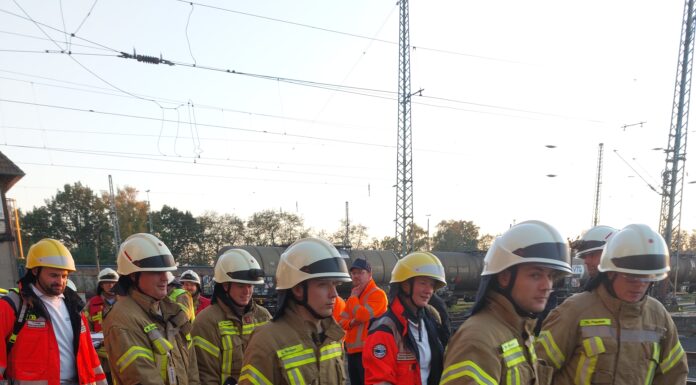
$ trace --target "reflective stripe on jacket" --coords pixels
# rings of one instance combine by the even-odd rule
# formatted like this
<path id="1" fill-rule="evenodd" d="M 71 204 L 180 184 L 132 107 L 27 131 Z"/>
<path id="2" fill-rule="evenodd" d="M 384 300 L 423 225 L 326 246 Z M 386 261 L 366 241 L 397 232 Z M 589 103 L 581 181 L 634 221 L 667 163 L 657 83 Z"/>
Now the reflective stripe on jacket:
<path id="1" fill-rule="evenodd" d="M 191 346 L 190 337 L 191 323 L 187 315 L 178 305 L 166 297 L 159 302 L 132 288 L 127 296 L 121 296 L 103 321 L 105 343 L 114 381 L 120 385 L 148 384 L 189 385 L 197 385 L 199 381 L 195 355 Z"/>
<path id="2" fill-rule="evenodd" d="M 0 300 L 0 381 L 10 379 L 13 384 L 38 385 L 60 385 L 60 356 L 58 344 L 50 319 L 42 301 L 33 292 L 30 286 L 21 291 L 21 295 L 11 291 L 7 296 L 14 306 L 5 300 Z M 77 370 L 77 383 L 83 385 L 106 385 L 106 379 L 93 346 L 86 319 L 81 311 L 83 303 L 74 292 L 64 292 L 65 300 L 73 330 L 73 344 L 76 349 L 75 363 Z M 26 312 L 26 322 L 14 339 L 14 343 L 8 358 L 6 342 L 12 334 L 17 315 L 23 308 Z"/>
<path id="3" fill-rule="evenodd" d="M 397 296 L 390 305 L 386 313 L 372 322 L 365 343 L 362 358 L 363 365 L 365 372 L 365 384 L 376 384 L 385 383 L 411 385 L 422 385 L 421 380 L 418 348 L 415 340 L 416 336 L 411 335 L 405 314 L 406 310 Z M 444 349 L 437 332 L 437 322 L 430 310 L 422 309 L 422 327 L 426 327 L 431 355 L 430 372 L 427 385 L 433 385 L 438 384 L 442 370 Z"/>
<path id="4" fill-rule="evenodd" d="M 315 325 L 304 320 L 297 312 L 297 304 L 289 300 L 284 314 L 280 319 L 272 321 L 256 329 L 245 352 L 242 370 L 239 380 L 239 385 L 307 385 L 313 384 L 330 385 L 345 384 L 345 372 L 342 347 L 340 341 L 345 334 L 338 324 L 331 318 L 321 320 L 323 342 L 317 333 Z"/>
<path id="5" fill-rule="evenodd" d="M 194 306 L 193 299 L 189 292 L 183 289 L 174 287 L 168 294 L 169 299 L 178 304 L 182 310 L 184 310 L 189 317 L 191 321 L 195 320 L 196 311 Z"/>
<path id="6" fill-rule="evenodd" d="M 534 385 L 536 376 L 533 365 L 536 359 L 533 343 L 533 331 L 535 320 L 519 316 L 514 309 L 513 304 L 502 295 L 495 292 L 488 292 L 486 297 L 487 303 L 485 307 L 465 321 L 450 340 L 445 355 L 445 363 L 440 385 L 494 385 L 498 384 L 513 385 Z"/>
<path id="7" fill-rule="evenodd" d="M 571 297 L 549 315 L 537 340 L 537 351 L 540 361 L 554 370 L 553 380 L 549 379 L 545 383 L 562 384 L 582 384 L 609 383 L 617 385 L 685 384 L 688 371 L 687 361 L 674 324 L 669 314 L 657 300 L 648 296 L 636 303 L 626 303 L 612 296 L 604 286 L 600 286 L 590 292 L 584 292 Z"/>
<path id="8" fill-rule="evenodd" d="M 387 310 L 388 302 L 386 293 L 377 286 L 372 278 L 359 297 L 351 296 L 347 299 L 345 309 L 341 314 L 341 321 L 339 322 L 346 332 L 345 345 L 348 353 L 360 353 L 362 352 L 365 339 L 368 333 L 369 323 L 371 319 L 379 317 Z M 351 328 L 349 325 L 354 319 L 356 322 Z"/>
<path id="9" fill-rule="evenodd" d="M 252 301 L 248 312 L 240 318 L 225 304 L 218 300 L 199 314 L 193 326 L 192 339 L 196 355 L 201 384 L 222 384 L 232 376 L 234 384 L 241 373 L 243 355 L 253 332 L 258 327 L 268 322 L 271 318 L 270 312 Z"/>

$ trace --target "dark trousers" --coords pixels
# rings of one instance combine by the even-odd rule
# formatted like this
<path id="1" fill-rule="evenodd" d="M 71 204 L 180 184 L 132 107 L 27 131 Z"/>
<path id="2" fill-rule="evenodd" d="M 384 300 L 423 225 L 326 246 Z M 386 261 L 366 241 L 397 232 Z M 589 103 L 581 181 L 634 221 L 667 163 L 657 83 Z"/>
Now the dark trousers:
<path id="1" fill-rule="evenodd" d="M 348 372 L 351 385 L 364 385 L 364 370 L 362 362 L 362 353 L 351 353 L 347 354 Z"/>

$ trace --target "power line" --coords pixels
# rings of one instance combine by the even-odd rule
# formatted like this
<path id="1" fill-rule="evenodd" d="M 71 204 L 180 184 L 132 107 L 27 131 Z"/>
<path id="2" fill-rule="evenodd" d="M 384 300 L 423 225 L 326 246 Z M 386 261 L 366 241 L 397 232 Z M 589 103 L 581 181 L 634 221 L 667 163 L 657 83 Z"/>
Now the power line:
<path id="1" fill-rule="evenodd" d="M 270 17 L 246 12 L 229 9 L 227 8 L 194 2 L 187 0 L 173 0 L 182 3 L 199 6 L 229 13 L 237 14 L 254 18 L 296 26 L 350 37 L 373 41 L 396 46 L 398 42 L 342 31 L 338 30 L 301 23 L 283 19 Z M 411 49 L 416 50 L 422 50 L 480 59 L 517 64 L 521 64 L 521 62 L 498 58 L 459 52 L 449 50 L 432 48 L 421 46 L 416 46 L 410 45 Z"/>

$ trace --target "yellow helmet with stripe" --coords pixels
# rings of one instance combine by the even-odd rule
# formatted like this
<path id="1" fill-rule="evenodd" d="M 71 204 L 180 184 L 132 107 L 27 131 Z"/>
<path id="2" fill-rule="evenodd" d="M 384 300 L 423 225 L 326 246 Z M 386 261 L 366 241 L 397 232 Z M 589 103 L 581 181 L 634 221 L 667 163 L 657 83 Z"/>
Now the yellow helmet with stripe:
<path id="1" fill-rule="evenodd" d="M 47 267 L 72 271 L 76 270 L 73 258 L 70 252 L 60 241 L 49 238 L 44 238 L 30 247 L 27 257 L 26 268 L 31 269 L 37 267 Z"/>
<path id="2" fill-rule="evenodd" d="M 434 279 L 436 283 L 435 288 L 436 290 L 442 287 L 446 286 L 445 272 L 442 263 L 434 254 L 427 252 L 413 252 L 398 261 L 393 270 L 391 276 L 390 284 L 403 282 L 414 277 L 421 276 Z"/>

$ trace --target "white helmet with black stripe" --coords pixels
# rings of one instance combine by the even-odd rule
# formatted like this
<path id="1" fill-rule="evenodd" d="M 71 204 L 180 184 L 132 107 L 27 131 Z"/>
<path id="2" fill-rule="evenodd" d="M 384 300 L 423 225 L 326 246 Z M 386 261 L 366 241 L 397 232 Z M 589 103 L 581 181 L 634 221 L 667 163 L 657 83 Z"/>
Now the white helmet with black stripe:
<path id="1" fill-rule="evenodd" d="M 670 268 L 668 247 L 662 236 L 645 224 L 632 224 L 625 227 L 610 238 L 603 252 L 598 268 L 599 272 L 617 272 L 644 276 L 645 281 L 659 281 L 667 277 Z"/>
<path id="2" fill-rule="evenodd" d="M 152 272 L 177 271 L 177 265 L 170 251 L 166 245 L 156 237 L 147 233 L 138 233 L 130 236 L 121 244 L 117 259 L 117 270 L 120 275 L 127 275 L 137 272 L 143 272 L 147 271 Z"/>
<path id="3" fill-rule="evenodd" d="M 343 282 L 350 282 L 351 280 L 346 264 L 336 248 L 332 244 L 325 240 L 318 238 L 305 238 L 297 241 L 287 248 L 281 256 L 276 272 L 276 290 L 283 290 L 289 289 L 309 279 L 322 278 L 330 278 L 336 281 Z"/>

